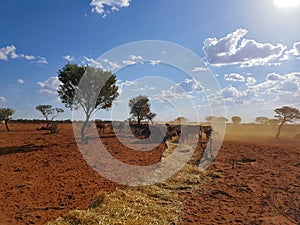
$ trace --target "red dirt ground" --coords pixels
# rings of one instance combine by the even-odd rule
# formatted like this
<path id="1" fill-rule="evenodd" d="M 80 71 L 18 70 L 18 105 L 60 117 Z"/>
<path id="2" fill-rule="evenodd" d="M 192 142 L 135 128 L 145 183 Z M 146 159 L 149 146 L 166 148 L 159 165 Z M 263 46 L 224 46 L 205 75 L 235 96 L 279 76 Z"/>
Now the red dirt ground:
<path id="1" fill-rule="evenodd" d="M 84 160 L 79 151 L 74 138 L 71 124 L 59 125 L 60 133 L 50 135 L 48 131 L 35 130 L 42 124 L 14 124 L 11 128 L 11 132 L 4 132 L 2 127 L 0 134 L 0 225 L 21 225 L 34 224 L 41 225 L 62 215 L 70 210 L 87 208 L 97 191 L 104 191 L 111 192 L 123 186 L 114 183 L 98 175 Z M 299 142 L 275 142 L 258 141 L 252 139 L 240 141 L 225 141 L 215 161 L 209 168 L 219 174 L 203 186 L 202 190 L 194 193 L 184 193 L 181 197 L 184 209 L 180 216 L 182 225 L 193 224 L 300 224 L 300 147 Z M 158 146 L 154 151 L 133 151 L 121 145 L 113 134 L 101 134 L 102 140 L 111 154 L 124 162 L 135 165 L 148 165 L 158 162 L 164 149 L 163 145 Z"/>

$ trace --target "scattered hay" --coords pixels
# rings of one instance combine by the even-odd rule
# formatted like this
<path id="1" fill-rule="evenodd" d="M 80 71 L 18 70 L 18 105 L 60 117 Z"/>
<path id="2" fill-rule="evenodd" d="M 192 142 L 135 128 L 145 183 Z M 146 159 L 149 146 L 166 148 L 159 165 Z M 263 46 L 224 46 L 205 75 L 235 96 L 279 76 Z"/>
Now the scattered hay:
<path id="1" fill-rule="evenodd" d="M 128 187 L 125 189 L 120 189 L 110 194 L 100 193 L 95 197 L 94 201 L 87 210 L 75 210 L 60 218 L 53 222 L 48 222 L 47 225 L 117 225 L 173 225 L 178 224 L 180 221 L 179 215 L 183 207 L 180 197 L 180 192 L 197 191 L 201 190 L 202 184 L 216 175 L 209 172 L 200 170 L 197 166 L 187 164 L 180 171 L 165 182 L 150 186 L 132 187 Z"/>

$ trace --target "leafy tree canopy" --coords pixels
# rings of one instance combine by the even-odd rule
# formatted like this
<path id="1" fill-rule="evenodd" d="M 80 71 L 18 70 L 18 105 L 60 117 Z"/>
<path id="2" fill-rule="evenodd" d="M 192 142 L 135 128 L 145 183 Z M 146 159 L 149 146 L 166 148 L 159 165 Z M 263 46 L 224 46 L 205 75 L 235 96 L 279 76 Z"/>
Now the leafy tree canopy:
<path id="1" fill-rule="evenodd" d="M 113 102 L 117 97 L 119 95 L 118 90 L 116 83 L 116 76 L 109 71 L 105 71 L 100 68 L 96 68 L 88 66 L 81 66 L 76 64 L 72 64 L 68 63 L 62 69 L 58 71 L 58 78 L 61 83 L 58 92 L 59 96 L 66 107 L 70 108 L 71 110 L 76 109 L 82 108 L 85 114 L 86 118 L 84 123 L 81 129 L 81 135 L 84 139 L 84 131 L 87 124 L 92 114 L 98 110 L 103 109 L 107 110 L 111 107 Z"/>
<path id="2" fill-rule="evenodd" d="M 262 124 L 266 124 L 269 123 L 269 118 L 268 117 L 260 116 L 255 118 L 255 122 Z"/>
<path id="3" fill-rule="evenodd" d="M 228 119 L 224 117 L 211 116 L 207 116 L 205 119 L 206 121 L 210 122 L 214 121 L 212 122 L 222 122 L 223 123 L 228 122 Z"/>
<path id="4" fill-rule="evenodd" d="M 0 120 L 5 122 L 5 124 L 7 131 L 10 131 L 8 126 L 8 122 L 12 117 L 12 116 L 15 112 L 16 111 L 10 108 L 0 108 Z"/>
<path id="5" fill-rule="evenodd" d="M 275 113 L 276 113 L 274 117 L 278 118 L 280 121 L 289 122 L 293 122 L 298 119 L 300 119 L 300 111 L 296 108 L 289 106 L 283 106 L 283 107 L 275 109 Z"/>
<path id="6" fill-rule="evenodd" d="M 278 119 L 281 122 L 279 126 L 278 131 L 276 135 L 276 139 L 279 139 L 280 132 L 283 125 L 287 122 L 293 122 L 296 120 L 300 119 L 300 111 L 296 108 L 289 106 L 283 106 L 283 107 L 275 109 L 275 115 L 274 117 Z"/>
<path id="7" fill-rule="evenodd" d="M 52 108 L 52 106 L 50 105 L 38 105 L 37 107 L 36 105 L 36 110 L 41 112 L 42 114 L 45 118 L 47 122 L 47 128 L 48 126 L 50 121 L 53 121 L 55 117 L 56 117 L 60 114 L 64 112 L 64 110 L 60 108 Z"/>
<path id="8" fill-rule="evenodd" d="M 242 118 L 238 116 L 233 116 L 231 119 L 234 125 L 235 124 L 239 124 L 242 120 Z"/>
<path id="9" fill-rule="evenodd" d="M 140 95 L 136 97 L 129 100 L 130 113 L 135 120 L 136 120 L 139 125 L 142 120 L 147 120 L 145 119 L 152 121 L 153 119 L 156 115 L 155 113 L 151 112 L 150 107 L 149 98 L 145 96 Z"/>

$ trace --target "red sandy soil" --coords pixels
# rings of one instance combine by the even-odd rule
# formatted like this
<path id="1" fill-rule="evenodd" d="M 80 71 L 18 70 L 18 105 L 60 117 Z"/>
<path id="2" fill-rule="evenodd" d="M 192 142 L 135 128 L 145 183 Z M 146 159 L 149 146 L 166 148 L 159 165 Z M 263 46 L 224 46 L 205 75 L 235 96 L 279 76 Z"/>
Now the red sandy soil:
<path id="1" fill-rule="evenodd" d="M 62 215 L 73 209 L 85 209 L 92 201 L 94 194 L 100 191 L 111 192 L 123 186 L 114 183 L 102 177 L 93 170 L 83 159 L 75 141 L 71 124 L 59 125 L 60 132 L 56 134 L 49 134 L 49 131 L 40 131 L 35 129 L 42 124 L 14 124 L 11 128 L 11 132 L 5 132 L 1 126 L 0 135 L 0 225 L 21 225 L 34 224 L 41 225 Z M 225 141 L 215 161 L 209 168 L 219 174 L 205 183 L 201 191 L 184 193 L 181 197 L 184 209 L 179 217 L 183 221 L 179 224 L 271 224 L 300 224 L 300 143 L 281 142 L 277 143 L 257 141 L 253 139 L 240 141 Z M 158 162 L 165 147 L 161 144 L 152 151 L 133 151 L 121 144 L 113 134 L 101 134 L 101 139 L 112 155 L 124 162 L 134 165 L 148 165 Z"/>

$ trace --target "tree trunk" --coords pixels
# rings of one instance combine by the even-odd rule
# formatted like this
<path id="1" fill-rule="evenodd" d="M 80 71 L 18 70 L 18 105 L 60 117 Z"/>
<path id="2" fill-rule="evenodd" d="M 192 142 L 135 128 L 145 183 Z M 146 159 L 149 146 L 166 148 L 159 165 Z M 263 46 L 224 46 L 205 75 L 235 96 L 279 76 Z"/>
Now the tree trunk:
<path id="1" fill-rule="evenodd" d="M 141 119 L 142 118 L 138 117 L 138 122 L 137 120 L 138 124 L 139 126 L 141 122 Z"/>
<path id="2" fill-rule="evenodd" d="M 10 120 L 5 120 L 5 124 L 7 131 L 10 131 L 8 125 L 8 121 Z"/>
<path id="3" fill-rule="evenodd" d="M 284 119 L 279 126 L 278 131 L 276 135 L 276 139 L 279 139 L 280 132 L 282 127 L 285 122 Z"/>
<path id="4" fill-rule="evenodd" d="M 50 127 L 49 126 L 49 122 L 50 123 L 47 117 L 46 119 L 46 128 Z"/>
<path id="5" fill-rule="evenodd" d="M 89 117 L 87 114 L 86 119 L 83 124 L 81 128 L 81 138 L 83 142 L 85 139 L 85 129 L 89 121 L 90 117 L 90 115 Z"/>

